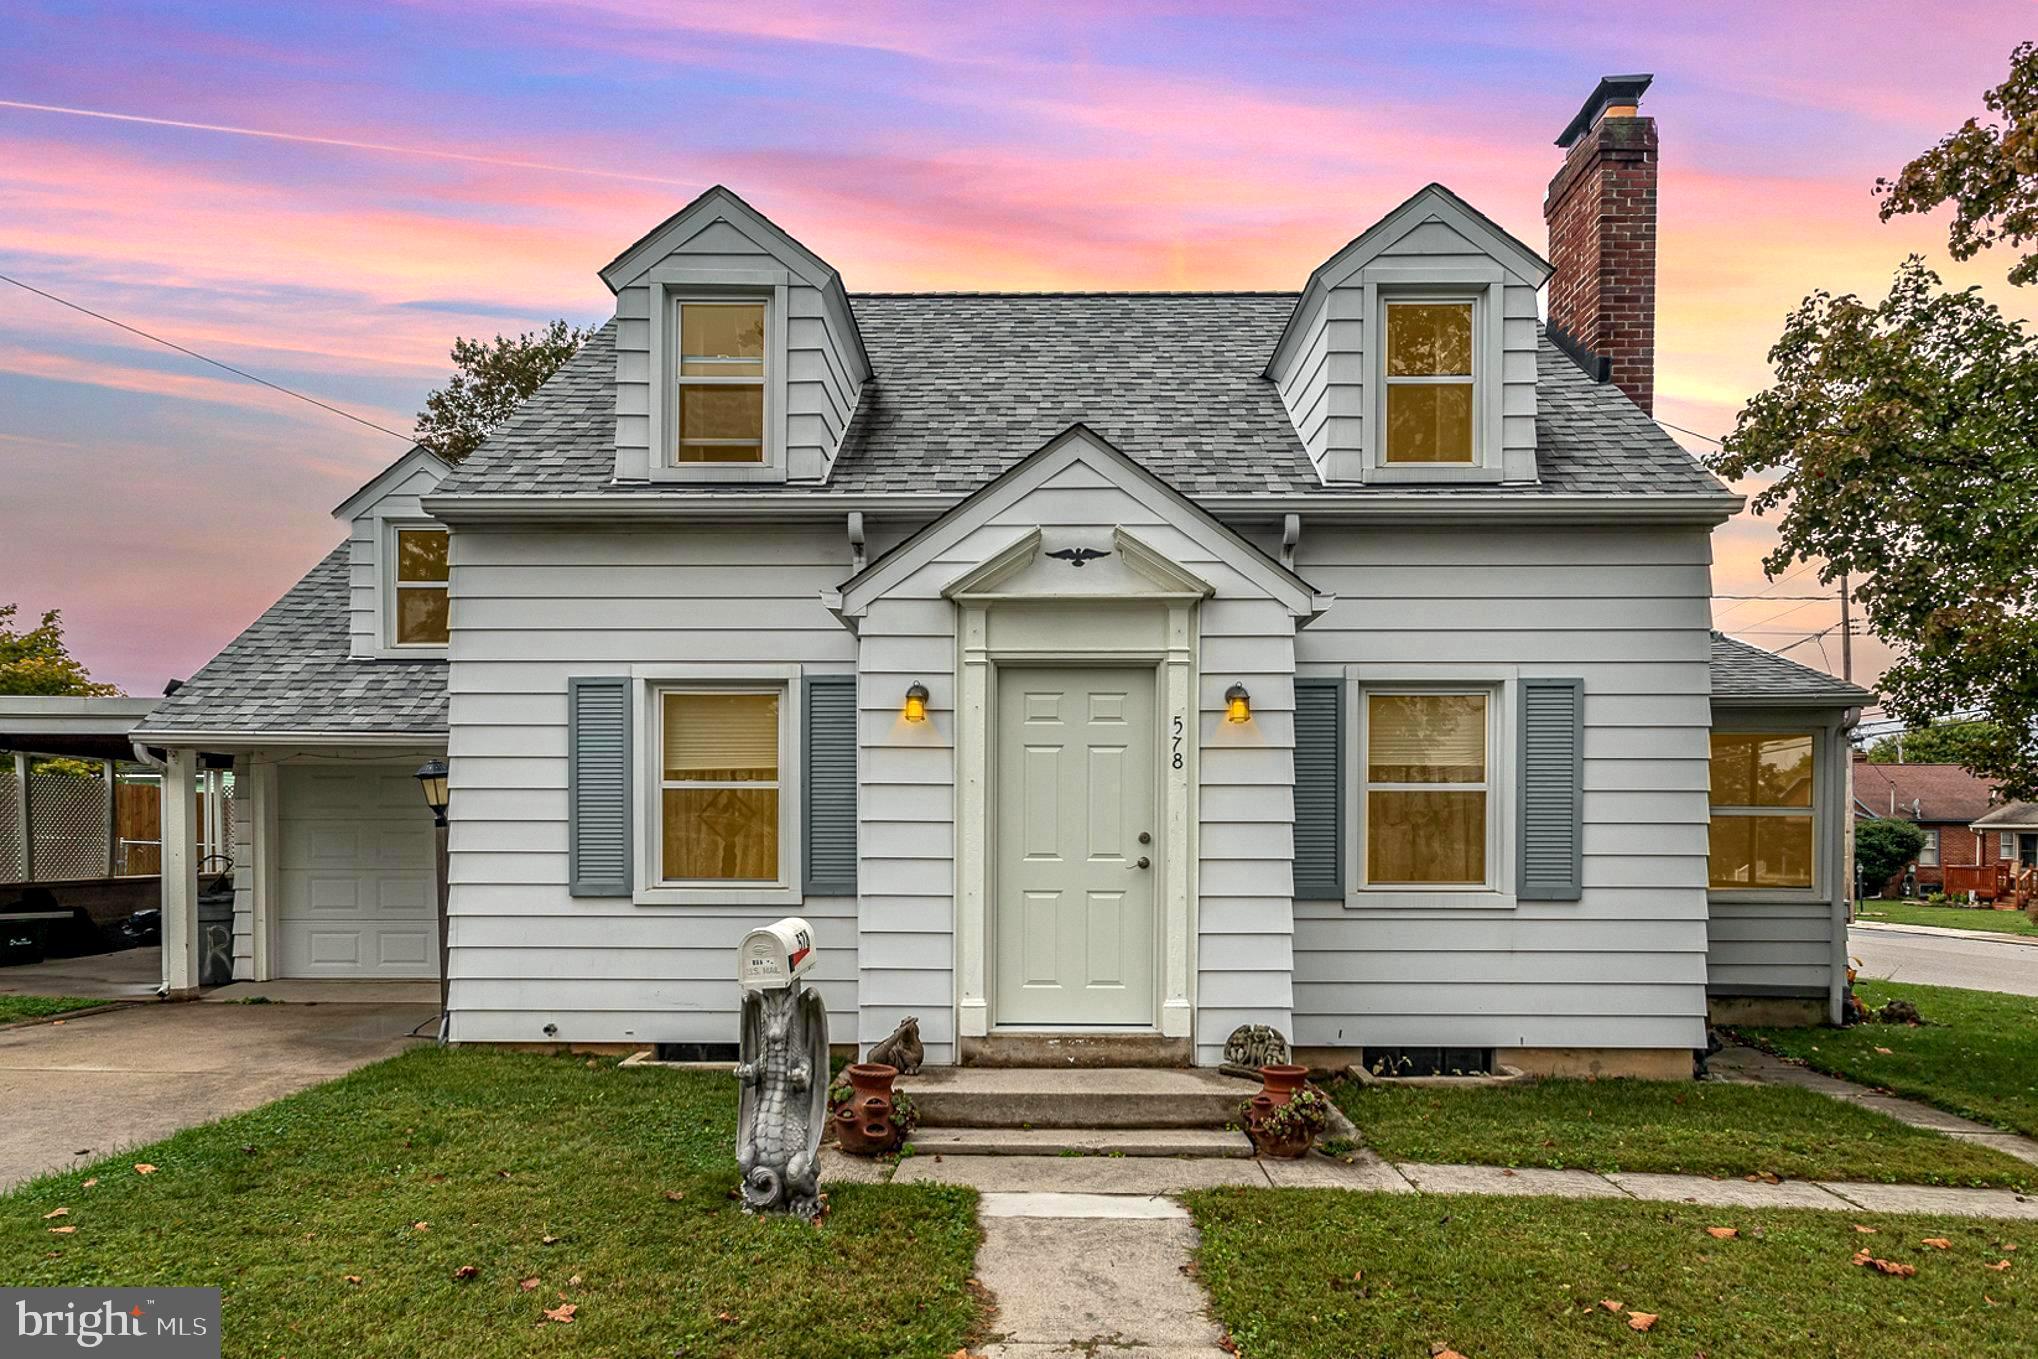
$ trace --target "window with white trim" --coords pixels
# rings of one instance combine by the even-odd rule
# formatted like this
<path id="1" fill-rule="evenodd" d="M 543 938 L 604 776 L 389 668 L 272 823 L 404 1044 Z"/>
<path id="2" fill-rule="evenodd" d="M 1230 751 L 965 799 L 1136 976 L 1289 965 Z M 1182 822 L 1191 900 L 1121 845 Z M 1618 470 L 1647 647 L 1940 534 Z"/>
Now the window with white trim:
<path id="1" fill-rule="evenodd" d="M 676 393 L 671 460 L 678 466 L 705 464 L 764 464 L 767 460 L 766 417 L 766 303 L 760 299 L 711 300 L 681 299 L 676 302 Z"/>
<path id="2" fill-rule="evenodd" d="M 1750 732 L 1716 731 L 1711 734 L 1710 763 L 1709 886 L 1715 890 L 1815 890 L 1817 832 L 1815 737 L 1811 732 Z"/>
<path id="3" fill-rule="evenodd" d="M 660 886 L 720 885 L 771 886 L 785 882 L 791 808 L 781 796 L 786 740 L 786 689 L 783 685 L 661 687 L 655 694 L 658 729 L 658 802 L 653 814 L 655 839 L 652 865 Z"/>
<path id="4" fill-rule="evenodd" d="M 1917 862 L 1920 867 L 1937 867 L 1940 861 L 1940 830 L 1928 828 L 1924 830 L 1925 842 L 1918 855 Z"/>
<path id="5" fill-rule="evenodd" d="M 1999 857 L 2004 860 L 2012 860 L 2016 858 L 2017 852 L 2017 844 L 2015 834 L 2008 832 L 2000 832 L 1999 837 Z"/>
<path id="6" fill-rule="evenodd" d="M 1486 889 L 1492 886 L 1496 864 L 1493 753 L 1494 694 L 1488 689 L 1400 691 L 1363 689 L 1359 764 L 1360 876 L 1364 886 L 1420 889 Z"/>
<path id="7" fill-rule="evenodd" d="M 390 645 L 401 647 L 445 647 L 449 639 L 449 533 L 445 528 L 432 526 L 397 526 L 392 535 Z"/>
<path id="8" fill-rule="evenodd" d="M 1384 386 L 1384 437 L 1381 456 L 1383 464 L 1472 464 L 1477 461 L 1476 318 L 1473 300 L 1389 300 L 1385 305 L 1382 374 Z"/>

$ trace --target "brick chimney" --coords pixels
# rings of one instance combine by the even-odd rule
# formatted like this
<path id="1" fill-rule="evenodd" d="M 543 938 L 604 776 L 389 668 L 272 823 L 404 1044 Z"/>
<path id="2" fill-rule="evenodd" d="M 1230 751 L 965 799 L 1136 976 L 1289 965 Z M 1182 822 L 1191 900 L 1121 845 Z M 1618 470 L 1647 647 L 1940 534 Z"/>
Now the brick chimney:
<path id="1" fill-rule="evenodd" d="M 1550 337 L 1600 380 L 1613 382 L 1645 412 L 1653 412 L 1658 141 L 1654 119 L 1638 115 L 1638 102 L 1652 80 L 1651 74 L 1605 76 L 1555 143 L 1566 150 L 1565 162 L 1549 184 L 1545 205 L 1552 273 L 1547 299 Z"/>

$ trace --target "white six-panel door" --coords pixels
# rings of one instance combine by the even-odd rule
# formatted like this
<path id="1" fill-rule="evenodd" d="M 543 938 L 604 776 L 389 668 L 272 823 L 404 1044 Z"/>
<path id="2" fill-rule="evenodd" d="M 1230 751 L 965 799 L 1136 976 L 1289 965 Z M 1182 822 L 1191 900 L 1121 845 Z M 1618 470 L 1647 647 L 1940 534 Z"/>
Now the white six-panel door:
<path id="1" fill-rule="evenodd" d="M 409 767 L 334 765 L 284 767 L 280 771 L 278 887 L 280 902 L 277 939 L 283 977 L 376 978 L 437 977 L 433 824 Z"/>
<path id="2" fill-rule="evenodd" d="M 997 866 L 992 928 L 995 985 L 990 999 L 994 1023 L 1007 1026 L 1151 1026 L 1154 1022 L 1155 908 L 1154 673 L 1134 668 L 1006 668 L 999 670 L 996 792 L 992 802 Z"/>

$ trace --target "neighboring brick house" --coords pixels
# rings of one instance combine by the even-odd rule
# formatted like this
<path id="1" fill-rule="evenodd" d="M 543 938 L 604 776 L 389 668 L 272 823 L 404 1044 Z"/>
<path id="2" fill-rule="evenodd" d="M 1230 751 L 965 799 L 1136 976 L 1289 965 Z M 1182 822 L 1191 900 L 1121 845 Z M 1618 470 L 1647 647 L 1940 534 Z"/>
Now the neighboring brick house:
<path id="1" fill-rule="evenodd" d="M 1997 805 L 1991 784 L 1957 764 L 1878 764 L 1857 753 L 1854 766 L 1855 819 L 1888 818 L 1912 821 L 1924 830 L 1928 839 L 1915 864 L 1917 890 L 1922 895 L 1943 889 L 1945 866 L 1973 867 L 1993 857 L 1994 844 L 1984 845 L 1984 837 L 1970 826 Z M 1882 889 L 1882 896 L 1899 893 L 1905 873 L 1900 870 Z"/>

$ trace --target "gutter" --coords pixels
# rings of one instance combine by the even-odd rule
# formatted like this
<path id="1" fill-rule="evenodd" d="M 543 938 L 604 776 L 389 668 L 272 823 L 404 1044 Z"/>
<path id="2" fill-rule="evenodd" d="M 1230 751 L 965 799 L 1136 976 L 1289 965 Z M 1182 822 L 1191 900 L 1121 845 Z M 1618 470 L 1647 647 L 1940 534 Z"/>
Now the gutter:
<path id="1" fill-rule="evenodd" d="M 1708 526 L 1721 524 L 1745 507 L 1745 496 L 1715 494 L 1653 495 L 1396 494 L 1391 493 L 1357 495 L 1233 495 L 1184 497 L 1213 516 L 1278 521 L 1290 513 L 1318 522 L 1427 523 L 1493 522 L 1533 524 L 1683 524 Z M 724 521 L 747 517 L 781 521 L 832 520 L 849 513 L 940 516 L 970 498 L 975 491 L 853 494 L 737 493 L 723 495 L 593 492 L 541 495 L 457 493 L 425 496 L 422 505 L 428 515 L 448 524 L 584 521 L 635 522 Z"/>
<path id="2" fill-rule="evenodd" d="M 145 744 L 160 747 L 192 747 L 218 751 L 247 750 L 280 745 L 310 747 L 374 746 L 395 749 L 442 748 L 446 744 L 447 732 L 363 732 L 269 731 L 265 732 L 173 731 L 134 732 L 134 741 L 138 754 Z M 147 762 L 162 768 L 161 763 L 143 756 Z"/>

